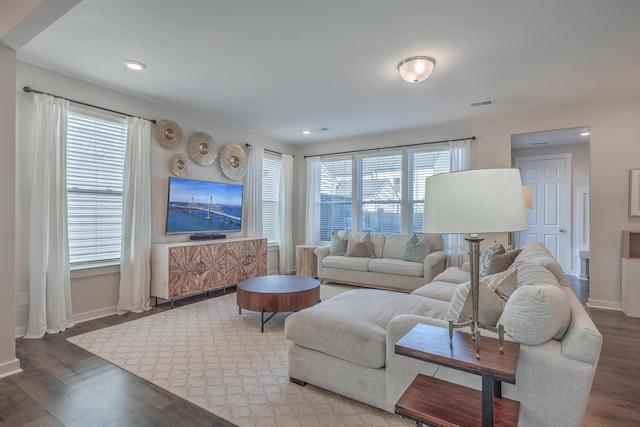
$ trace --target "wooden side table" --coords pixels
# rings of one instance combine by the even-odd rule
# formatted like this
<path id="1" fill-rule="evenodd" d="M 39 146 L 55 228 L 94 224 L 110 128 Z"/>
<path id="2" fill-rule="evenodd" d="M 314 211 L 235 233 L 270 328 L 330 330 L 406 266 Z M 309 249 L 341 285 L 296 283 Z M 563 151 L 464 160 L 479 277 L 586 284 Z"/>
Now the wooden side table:
<path id="1" fill-rule="evenodd" d="M 482 391 L 477 390 L 423 375 L 418 375 L 396 404 L 396 414 L 433 426 L 517 426 L 520 406 L 519 402 L 501 397 L 501 382 L 505 382 L 515 384 L 519 344 L 508 341 L 504 341 L 504 352 L 500 354 L 498 340 L 482 336 L 480 358 L 475 358 L 475 344 L 469 334 L 454 330 L 453 347 L 449 345 L 448 329 L 422 324 L 418 324 L 395 344 L 396 354 L 434 363 L 482 376 Z"/>
<path id="2" fill-rule="evenodd" d="M 318 274 L 317 262 L 317 257 L 314 252 L 316 245 L 296 245 L 296 275 L 309 277 L 313 278 L 317 278 Z"/>

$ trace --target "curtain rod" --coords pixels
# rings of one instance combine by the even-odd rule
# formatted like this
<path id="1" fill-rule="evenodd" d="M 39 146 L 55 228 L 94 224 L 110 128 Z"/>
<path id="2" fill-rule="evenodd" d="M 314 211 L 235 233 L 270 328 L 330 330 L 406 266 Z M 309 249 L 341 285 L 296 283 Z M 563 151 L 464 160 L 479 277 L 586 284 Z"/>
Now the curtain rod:
<path id="1" fill-rule="evenodd" d="M 444 140 L 419 143 L 394 146 L 368 149 L 346 151 L 340 152 L 322 154 L 314 155 L 305 155 L 304 158 L 329 156 L 345 154 L 360 153 L 373 151 L 375 152 L 377 151 L 398 148 L 403 148 L 417 146 L 432 144 L 450 142 L 469 140 L 476 140 L 475 135 L 470 137 Z"/>
<path id="2" fill-rule="evenodd" d="M 263 149 L 264 151 L 269 152 L 273 154 L 279 155 L 282 156 L 283 154 L 283 153 L 276 151 L 264 148 Z M 247 143 L 244 145 L 247 147 L 251 147 L 251 144 Z M 296 156 L 292 155 L 293 158 L 296 158 L 294 157 Z"/>
<path id="3" fill-rule="evenodd" d="M 43 94 L 51 96 L 58 98 L 64 99 L 70 102 L 81 105 L 94 108 L 105 111 L 129 117 L 137 117 L 155 124 L 158 122 L 154 119 L 149 119 L 109 109 L 91 104 L 71 99 L 61 96 L 37 90 L 33 89 L 29 86 L 25 86 L 22 90 L 26 93 L 32 93 Z"/>

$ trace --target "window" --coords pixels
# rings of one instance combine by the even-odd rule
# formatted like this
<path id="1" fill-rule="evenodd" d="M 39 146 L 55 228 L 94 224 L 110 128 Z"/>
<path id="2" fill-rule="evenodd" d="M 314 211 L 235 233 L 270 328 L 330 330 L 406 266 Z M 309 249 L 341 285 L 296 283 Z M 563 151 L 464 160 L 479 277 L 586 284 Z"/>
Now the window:
<path id="1" fill-rule="evenodd" d="M 401 233 L 402 229 L 402 152 L 397 154 L 360 158 L 358 160 L 358 200 L 357 204 L 358 218 L 362 219 L 361 231 L 372 231 L 386 233 Z"/>
<path id="2" fill-rule="evenodd" d="M 409 152 L 408 159 L 408 166 L 410 179 L 409 184 L 410 188 L 408 192 L 409 224 L 409 232 L 421 232 L 423 223 L 425 181 L 427 177 L 441 173 L 449 172 L 450 164 L 450 153 L 448 149 L 441 148 L 427 151 L 419 151 Z"/>
<path id="3" fill-rule="evenodd" d="M 351 209 L 353 189 L 352 180 L 352 157 L 347 158 L 340 158 L 322 159 L 320 169 L 321 178 L 320 183 L 320 240 L 324 242 L 331 240 L 331 233 L 340 230 L 349 230 L 352 228 L 351 219 Z"/>
<path id="4" fill-rule="evenodd" d="M 425 178 L 434 174 L 448 172 L 450 155 L 448 146 L 443 144 L 426 148 L 337 158 L 329 157 L 321 159 L 321 191 L 320 238 L 321 242 L 330 242 L 331 232 L 339 230 L 375 231 L 387 234 L 399 233 L 422 232 Z M 356 217 L 352 222 L 352 212 Z"/>
<path id="5" fill-rule="evenodd" d="M 262 219 L 263 237 L 267 238 L 268 245 L 278 245 L 280 228 L 279 219 L 279 196 L 280 178 L 281 160 L 280 156 L 275 155 L 265 152 L 262 163 Z"/>
<path id="6" fill-rule="evenodd" d="M 119 263 L 121 251 L 124 167 L 125 152 L 127 137 L 127 123 L 123 120 L 92 116 L 69 110 L 67 117 L 67 183 L 68 205 L 68 226 L 70 261 L 71 267 L 94 266 Z"/>

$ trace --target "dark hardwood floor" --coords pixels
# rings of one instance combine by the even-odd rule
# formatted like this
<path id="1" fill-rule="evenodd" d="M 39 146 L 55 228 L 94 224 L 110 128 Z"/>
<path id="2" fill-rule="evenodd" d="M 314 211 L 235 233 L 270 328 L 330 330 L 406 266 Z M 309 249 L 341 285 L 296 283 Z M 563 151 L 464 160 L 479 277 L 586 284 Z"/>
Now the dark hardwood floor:
<path id="1" fill-rule="evenodd" d="M 24 372 L 0 380 L 0 426 L 43 426 L 76 426 L 80 427 L 117 426 L 218 426 L 225 427 L 234 425 L 148 382 L 137 377 L 66 341 L 68 337 L 136 319 L 170 309 L 170 304 L 166 303 L 140 314 L 115 315 L 82 323 L 60 334 L 46 336 L 41 340 L 21 339 L 16 340 L 16 353 Z M 206 295 L 175 301 L 176 307 L 205 299 Z"/>
<path id="2" fill-rule="evenodd" d="M 82 323 L 61 334 L 49 335 L 40 340 L 18 339 L 16 343 L 18 357 L 24 372 L 0 380 L 0 426 L 83 426 L 229 426 L 233 425 L 67 342 L 68 337 L 143 317 L 169 309 L 170 304 L 162 304 L 143 314 L 116 315 Z M 586 307 L 604 337 L 604 344 L 582 427 L 617 427 L 640 426 L 640 344 L 640 318 L 631 318 L 618 311 L 590 309 Z M 589 291 L 589 282 L 567 275 L 568 281 L 585 307 Z M 174 302 L 179 306 L 202 300 L 206 296 L 199 296 Z"/>

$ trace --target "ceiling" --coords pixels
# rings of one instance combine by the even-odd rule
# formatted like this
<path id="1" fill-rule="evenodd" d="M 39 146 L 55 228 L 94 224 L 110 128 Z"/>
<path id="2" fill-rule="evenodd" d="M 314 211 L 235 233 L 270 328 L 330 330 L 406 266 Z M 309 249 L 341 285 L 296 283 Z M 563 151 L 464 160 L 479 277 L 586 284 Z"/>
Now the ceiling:
<path id="1" fill-rule="evenodd" d="M 19 60 L 155 102 L 232 124 L 280 141 L 305 144 L 435 124 L 476 117 L 494 117 L 540 109 L 640 99 L 640 25 L 640 1 L 634 0 L 449 0 L 320 0 L 233 0 L 65 0 L 70 10 L 16 49 Z M 421 83 L 414 84 L 401 81 L 396 66 L 405 57 L 428 54 L 437 61 L 432 77 Z M 123 60 L 141 60 L 148 68 L 136 73 L 125 69 Z M 32 82 L 33 88 L 56 93 L 55 89 Z M 492 99 L 493 104 L 472 108 L 470 104 Z M 309 136 L 300 132 L 306 129 L 313 131 Z M 49 13 L 40 6 L 40 16 Z"/>

